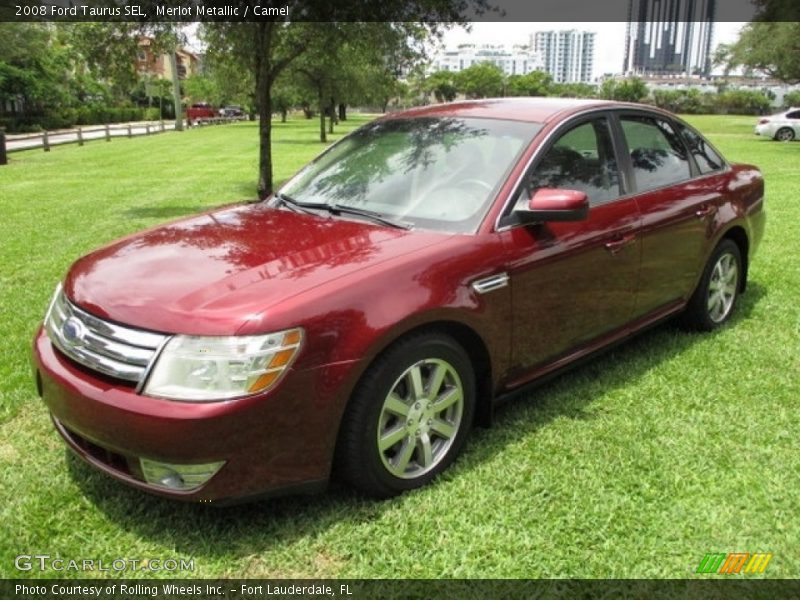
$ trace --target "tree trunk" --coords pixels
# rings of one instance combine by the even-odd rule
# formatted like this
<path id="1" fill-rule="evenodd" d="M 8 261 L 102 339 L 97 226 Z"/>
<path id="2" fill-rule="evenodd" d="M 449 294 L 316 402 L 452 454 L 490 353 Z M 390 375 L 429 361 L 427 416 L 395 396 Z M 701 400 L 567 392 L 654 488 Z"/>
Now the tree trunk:
<path id="1" fill-rule="evenodd" d="M 259 127 L 259 175 L 258 192 L 259 198 L 263 200 L 273 192 L 271 148 L 271 99 L 269 91 L 259 100 L 259 116 L 260 120 Z"/>
<path id="2" fill-rule="evenodd" d="M 331 98 L 331 102 L 328 113 L 329 111 L 328 119 L 329 117 L 328 126 L 328 133 L 333 134 L 334 132 L 334 126 L 336 119 L 335 102 Z"/>
<path id="3" fill-rule="evenodd" d="M 325 111 L 326 113 L 324 102 L 322 89 L 320 88 L 318 91 L 319 114 L 320 124 L 320 143 L 327 143 L 326 131 L 325 124 Z"/>
<path id="4" fill-rule="evenodd" d="M 347 120 L 346 109 L 346 104 L 342 103 L 341 102 L 338 106 L 338 110 L 339 118 L 340 121 L 345 121 Z"/>
<path id="5" fill-rule="evenodd" d="M 273 191 L 273 180 L 271 150 L 271 115 L 272 111 L 271 88 L 274 76 L 269 58 L 271 54 L 272 22 L 260 22 L 255 32 L 255 45 L 258 49 L 256 61 L 256 98 L 259 114 L 259 160 L 258 195 L 260 199 L 266 199 Z"/>
<path id="6" fill-rule="evenodd" d="M 282 123 L 286 123 L 287 121 L 287 110 L 283 109 L 285 110 L 281 110 L 281 121 Z"/>

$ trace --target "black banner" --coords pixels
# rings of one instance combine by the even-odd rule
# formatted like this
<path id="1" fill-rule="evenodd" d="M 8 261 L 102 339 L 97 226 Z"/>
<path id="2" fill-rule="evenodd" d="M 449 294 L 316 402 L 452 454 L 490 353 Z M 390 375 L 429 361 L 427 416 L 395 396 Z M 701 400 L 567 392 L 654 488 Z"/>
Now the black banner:
<path id="1" fill-rule="evenodd" d="M 342 0 L 338 2 L 316 0 L 29 0 L 0 0 L 0 21 L 47 21 L 66 22 L 99 21 L 160 22 L 195 22 L 222 21 L 239 22 L 286 21 L 416 21 L 414 3 L 407 0 L 409 8 L 405 10 L 403 0 L 388 3 L 383 0 Z M 537 22 L 625 22 L 639 14 L 648 15 L 644 4 L 653 0 L 484 0 L 453 0 L 453 6 L 463 19 L 470 21 Z M 699 21 L 711 18 L 717 22 L 746 22 L 756 18 L 773 21 L 800 21 L 800 3 L 778 2 L 771 0 L 661 0 L 669 3 L 674 13 L 682 16 L 681 21 Z"/>
<path id="2" fill-rule="evenodd" d="M 783 599 L 800 598 L 800 580 L 751 580 L 737 579 L 657 580 L 214 580 L 210 579 L 188 580 L 0 580 L 0 596 L 5 600 L 95 600 L 99 598 L 111 600 L 180 599 L 215 600 L 251 600 L 301 598 L 352 600 L 456 598 L 460 600 L 481 599 L 524 599 L 637 598 L 678 600 L 682 598 L 725 599 L 746 598 L 750 600 L 779 598 Z"/>

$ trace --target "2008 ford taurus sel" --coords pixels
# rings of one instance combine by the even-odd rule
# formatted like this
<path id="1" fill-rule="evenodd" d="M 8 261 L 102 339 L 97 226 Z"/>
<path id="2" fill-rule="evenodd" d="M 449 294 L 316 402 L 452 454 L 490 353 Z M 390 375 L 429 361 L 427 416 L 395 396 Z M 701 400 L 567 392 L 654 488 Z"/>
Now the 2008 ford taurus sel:
<path id="1" fill-rule="evenodd" d="M 747 281 L 748 266 L 764 230 L 763 181 L 757 167 L 729 163 L 696 131 L 667 112 L 640 105 L 557 99 L 520 99 L 466 102 L 415 109 L 369 123 L 330 148 L 264 202 L 223 208 L 124 238 L 78 260 L 58 287 L 34 345 L 35 378 L 57 429 L 71 449 L 91 465 L 135 487 L 174 498 L 208 503 L 321 488 L 332 474 L 371 495 L 385 497 L 426 484 L 455 460 L 473 424 L 487 421 L 494 399 L 675 314 L 695 329 L 711 330 L 727 322 Z"/>

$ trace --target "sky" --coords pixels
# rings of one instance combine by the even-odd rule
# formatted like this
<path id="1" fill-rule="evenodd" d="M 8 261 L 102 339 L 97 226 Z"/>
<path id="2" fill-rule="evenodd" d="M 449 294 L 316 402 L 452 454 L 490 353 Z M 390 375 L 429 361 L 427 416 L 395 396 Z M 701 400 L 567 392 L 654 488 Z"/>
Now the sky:
<path id="1" fill-rule="evenodd" d="M 447 48 L 463 43 L 486 44 L 504 44 L 510 46 L 516 44 L 528 44 L 530 34 L 539 31 L 570 29 L 593 31 L 597 33 L 595 45 L 595 59 L 593 79 L 607 73 L 617 74 L 621 72 L 623 63 L 626 28 L 627 24 L 623 22 L 475 22 L 471 24 L 471 31 L 467 32 L 461 27 L 456 27 L 444 33 L 443 42 Z M 739 31 L 745 24 L 741 22 L 717 22 L 714 26 L 712 42 L 712 54 L 718 43 L 731 43 L 737 39 Z"/>
<path id="2" fill-rule="evenodd" d="M 464 43 L 485 44 L 505 44 L 509 46 L 516 44 L 528 44 L 530 35 L 537 31 L 572 29 L 592 31 L 597 33 L 595 44 L 595 58 L 593 79 L 606 73 L 619 74 L 622 70 L 627 22 L 472 22 L 469 31 L 458 25 L 444 32 L 443 43 L 448 48 Z M 718 43 L 733 43 L 738 37 L 739 31 L 747 23 L 741 22 L 717 22 L 714 26 L 712 42 L 712 54 Z M 189 28 L 189 47 L 195 51 L 202 52 L 202 45 L 196 37 L 197 24 L 191 24 Z"/>

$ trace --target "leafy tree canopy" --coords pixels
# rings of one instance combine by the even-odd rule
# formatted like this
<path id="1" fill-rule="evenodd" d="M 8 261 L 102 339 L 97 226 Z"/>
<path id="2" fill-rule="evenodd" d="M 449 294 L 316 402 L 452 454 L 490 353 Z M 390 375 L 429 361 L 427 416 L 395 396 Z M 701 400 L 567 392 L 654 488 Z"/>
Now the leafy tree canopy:
<path id="1" fill-rule="evenodd" d="M 514 75 L 508 78 L 508 94 L 514 96 L 545 96 L 550 94 L 553 90 L 553 79 L 551 75 L 544 71 L 536 70 L 524 75 Z"/>
<path id="2" fill-rule="evenodd" d="M 456 97 L 458 91 L 455 74 L 449 71 L 441 70 L 430 74 L 424 81 L 422 90 L 428 93 L 432 93 L 438 102 L 452 102 Z"/>
<path id="3" fill-rule="evenodd" d="M 504 84 L 504 73 L 499 67 L 492 63 L 485 62 L 474 64 L 458 73 L 456 79 L 459 90 L 463 92 L 468 98 L 480 98 L 500 96 L 503 92 Z"/>
<path id="4" fill-rule="evenodd" d="M 744 27 L 738 40 L 733 44 L 720 46 L 715 56 L 715 63 L 724 65 L 728 71 L 740 67 L 750 70 L 760 71 L 774 78 L 787 83 L 800 83 L 800 22 L 751 22 Z"/>

